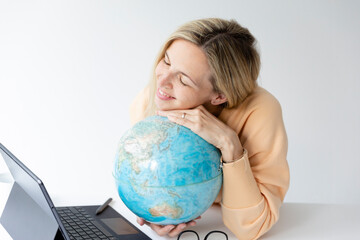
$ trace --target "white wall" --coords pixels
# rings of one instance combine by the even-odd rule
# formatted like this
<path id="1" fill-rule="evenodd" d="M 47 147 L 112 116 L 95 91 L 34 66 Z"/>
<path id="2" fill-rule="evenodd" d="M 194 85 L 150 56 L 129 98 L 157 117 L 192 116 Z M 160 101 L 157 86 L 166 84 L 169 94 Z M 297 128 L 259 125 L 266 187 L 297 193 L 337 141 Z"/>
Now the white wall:
<path id="1" fill-rule="evenodd" d="M 358 105 L 360 85 L 358 71 L 360 67 L 360 32 L 359 1 L 211 1 L 207 0 L 195 1 L 186 0 L 178 1 L 85 1 L 0 1 L 0 141 L 47 183 L 48 191 L 63 194 L 80 194 L 67 188 L 68 180 L 76 180 L 73 184 L 83 192 L 100 191 L 105 187 L 113 187 L 111 172 L 117 143 L 122 133 L 130 127 L 128 112 L 128 106 L 135 95 L 147 82 L 156 53 L 167 36 L 178 26 L 192 19 L 207 17 L 233 18 L 250 29 L 258 40 L 263 64 L 259 83 L 277 97 L 281 103 L 289 139 L 289 151 L 288 156 L 291 172 L 291 185 L 285 201 L 295 202 L 360 203 L 360 159 L 359 155 L 360 131 L 360 109 Z M 0 160 L 0 173 L 4 171 L 4 165 Z M 105 174 L 108 178 L 96 178 Z"/>

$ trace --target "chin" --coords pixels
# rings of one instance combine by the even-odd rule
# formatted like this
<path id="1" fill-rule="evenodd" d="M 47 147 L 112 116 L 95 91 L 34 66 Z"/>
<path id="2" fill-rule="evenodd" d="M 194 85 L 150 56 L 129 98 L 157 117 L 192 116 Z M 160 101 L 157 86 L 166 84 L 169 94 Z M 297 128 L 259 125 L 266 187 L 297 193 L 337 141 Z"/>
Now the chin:
<path id="1" fill-rule="evenodd" d="M 174 104 L 172 104 L 169 102 L 164 101 L 156 99 L 155 102 L 155 104 L 158 110 L 170 110 L 175 109 Z"/>
<path id="2" fill-rule="evenodd" d="M 165 102 L 160 100 L 161 101 L 155 101 L 155 103 L 157 110 L 165 111 L 174 110 L 180 110 L 189 109 L 192 107 L 183 106 L 177 105 L 179 104 L 174 104 L 169 102 Z"/>
<path id="3" fill-rule="evenodd" d="M 169 106 L 164 106 L 164 104 L 161 104 L 155 103 L 157 110 L 159 110 L 164 111 L 174 109 Z"/>
<path id="4" fill-rule="evenodd" d="M 163 111 L 178 110 L 182 109 L 184 108 L 173 107 L 175 106 L 171 106 L 157 105 L 156 103 L 157 110 Z"/>

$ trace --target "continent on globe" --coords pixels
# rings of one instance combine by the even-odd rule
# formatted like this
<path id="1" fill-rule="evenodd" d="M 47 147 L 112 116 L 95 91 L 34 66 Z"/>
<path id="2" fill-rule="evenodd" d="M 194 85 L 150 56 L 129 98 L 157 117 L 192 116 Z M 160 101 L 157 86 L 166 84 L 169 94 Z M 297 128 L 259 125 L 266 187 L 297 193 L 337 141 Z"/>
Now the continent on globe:
<path id="1" fill-rule="evenodd" d="M 220 163 L 220 151 L 189 129 L 172 122 L 162 116 L 151 116 L 136 124 L 124 134 L 120 140 L 115 160 L 113 173 L 119 195 L 123 202 L 133 213 L 147 221 L 162 225 L 177 224 L 195 219 L 210 207 L 219 193 L 222 183 L 222 171 Z"/>
<path id="2" fill-rule="evenodd" d="M 150 214 L 153 216 L 165 216 L 170 217 L 174 219 L 176 219 L 180 217 L 183 211 L 181 207 L 177 206 L 172 206 L 165 202 L 161 204 L 153 207 L 154 208 L 149 209 Z"/>

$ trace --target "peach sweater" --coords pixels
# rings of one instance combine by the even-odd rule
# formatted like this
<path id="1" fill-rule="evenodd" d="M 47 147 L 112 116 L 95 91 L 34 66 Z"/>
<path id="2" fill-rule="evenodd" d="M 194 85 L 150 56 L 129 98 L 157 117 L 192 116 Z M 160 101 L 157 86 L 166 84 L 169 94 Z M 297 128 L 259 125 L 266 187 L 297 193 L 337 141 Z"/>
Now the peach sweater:
<path id="1" fill-rule="evenodd" d="M 279 209 L 281 205 L 289 186 L 289 170 L 286 158 L 287 152 L 287 137 L 282 117 L 282 113 L 280 105 L 274 96 L 261 87 L 257 87 L 252 94 L 247 97 L 242 104 L 235 108 L 231 109 L 224 109 L 220 115 L 219 118 L 236 132 L 245 150 L 244 155 L 240 158 L 231 163 L 224 163 L 223 168 L 223 186 L 221 191 L 215 202 L 221 204 L 223 223 L 240 239 L 257 239 L 267 231 L 275 224 L 279 217 Z M 132 124 L 136 123 L 144 118 L 143 113 L 147 105 L 148 93 L 145 88 L 135 99 L 130 108 L 130 115 Z"/>

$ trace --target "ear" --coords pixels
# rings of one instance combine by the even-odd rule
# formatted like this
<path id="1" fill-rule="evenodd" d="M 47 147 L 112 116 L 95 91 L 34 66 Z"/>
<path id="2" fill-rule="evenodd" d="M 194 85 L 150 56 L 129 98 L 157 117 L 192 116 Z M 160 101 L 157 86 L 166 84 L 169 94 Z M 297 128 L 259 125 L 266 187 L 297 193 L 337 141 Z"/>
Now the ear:
<path id="1" fill-rule="evenodd" d="M 228 101 L 227 100 L 226 96 L 222 93 L 215 93 L 211 100 L 211 104 L 214 105 L 219 105 L 224 103 Z"/>

